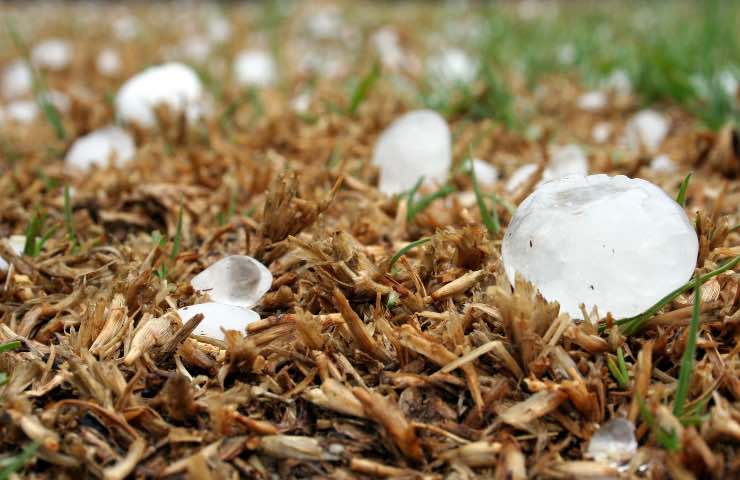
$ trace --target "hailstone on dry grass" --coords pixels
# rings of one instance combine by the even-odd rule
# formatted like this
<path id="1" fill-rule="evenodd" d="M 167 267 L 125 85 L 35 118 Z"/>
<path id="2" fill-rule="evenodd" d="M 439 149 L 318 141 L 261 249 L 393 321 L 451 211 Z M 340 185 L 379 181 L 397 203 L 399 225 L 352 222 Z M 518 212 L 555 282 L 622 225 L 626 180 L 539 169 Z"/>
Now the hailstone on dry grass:
<path id="1" fill-rule="evenodd" d="M 255 305 L 270 288 L 273 280 L 271 272 L 261 263 L 252 257 L 241 255 L 232 255 L 221 259 L 202 271 L 191 280 L 191 285 L 195 290 L 207 293 L 211 301 L 242 307 L 250 307 Z"/>
<path id="2" fill-rule="evenodd" d="M 505 271 L 513 285 L 517 273 L 535 284 L 546 299 L 559 302 L 563 311 L 576 318 L 582 317 L 579 306 L 582 302 L 589 311 L 594 305 L 602 316 L 609 312 L 616 318 L 628 317 L 641 313 L 688 280 L 694 271 L 698 250 L 698 238 L 683 209 L 658 187 L 645 180 L 599 174 L 588 176 L 572 176 L 545 183 L 524 200 L 517 210 L 505 234 L 502 249 Z"/>
<path id="3" fill-rule="evenodd" d="M 193 334 L 208 337 L 217 340 L 224 340 L 224 330 L 234 330 L 244 333 L 246 328 L 249 324 L 259 320 L 260 316 L 252 310 L 232 305 L 210 302 L 180 308 L 177 312 L 184 324 L 197 314 L 203 314 L 204 318 L 193 331 Z"/>
<path id="4" fill-rule="evenodd" d="M 158 106 L 167 106 L 174 114 L 185 112 L 189 120 L 193 120 L 198 117 L 202 108 L 203 96 L 202 85 L 195 72 L 189 67 L 179 63 L 173 62 L 148 68 L 126 81 L 120 89 L 115 100 L 115 104 L 118 115 L 122 121 L 138 124 L 143 127 L 153 127 L 158 122 L 155 111 Z"/>
<path id="5" fill-rule="evenodd" d="M 235 77 L 240 84 L 250 86 L 265 87 L 272 86 L 276 81 L 277 75 L 275 62 L 272 56 L 269 52 L 262 50 L 249 50 L 243 52 L 237 56 L 234 66 Z"/>
<path id="6" fill-rule="evenodd" d="M 109 162 L 113 161 L 115 165 L 120 167 L 132 159 L 135 154 L 136 148 L 133 137 L 120 127 L 112 126 L 107 126 L 94 131 L 77 139 L 70 148 L 65 157 L 65 164 L 73 170 L 83 172 L 87 171 L 94 166 L 107 166 Z"/>
<path id="7" fill-rule="evenodd" d="M 416 110 L 405 114 L 395 120 L 380 136 L 374 147 L 372 163 L 380 168 L 379 191 L 388 194 L 397 194 L 412 188 L 422 175 L 428 181 L 435 181 L 441 183 L 446 180 L 451 163 L 451 135 L 446 120 L 436 112 L 429 110 Z"/>

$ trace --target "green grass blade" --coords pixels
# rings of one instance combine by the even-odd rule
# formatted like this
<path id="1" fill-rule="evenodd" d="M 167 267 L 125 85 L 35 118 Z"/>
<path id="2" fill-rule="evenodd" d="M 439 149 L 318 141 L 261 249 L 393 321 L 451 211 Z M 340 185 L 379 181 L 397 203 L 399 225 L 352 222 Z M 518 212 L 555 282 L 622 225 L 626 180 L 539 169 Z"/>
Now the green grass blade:
<path id="1" fill-rule="evenodd" d="M 31 257 L 35 257 L 38 253 L 37 237 L 41 236 L 41 231 L 43 227 L 45 216 L 37 209 L 34 213 L 26 229 L 25 233 L 26 239 L 23 251 L 23 255 Z"/>
<path id="2" fill-rule="evenodd" d="M 402 248 L 395 254 L 393 256 L 390 261 L 389 269 L 392 269 L 395 264 L 400 258 L 411 250 L 431 240 L 429 237 L 425 237 L 410 243 Z"/>
<path id="3" fill-rule="evenodd" d="M 661 309 L 667 305 L 679 295 L 695 287 L 699 284 L 703 284 L 710 279 L 731 269 L 740 262 L 740 256 L 736 256 L 731 260 L 713 271 L 691 280 L 673 291 L 664 297 L 642 314 L 623 319 L 617 320 L 616 323 L 625 335 L 633 335 L 642 328 L 647 321 Z M 607 325 L 601 324 L 599 328 L 602 332 Z"/>
<path id="4" fill-rule="evenodd" d="M 477 179 L 471 155 L 469 158 L 470 164 L 470 173 L 477 204 L 480 212 L 481 218 L 489 233 L 496 235 L 500 232 L 500 226 L 498 216 L 494 202 L 493 216 L 489 211 L 485 204 L 484 197 L 480 189 Z"/>
<path id="5" fill-rule="evenodd" d="M 10 460 L 3 463 L 2 468 L 0 471 L 0 480 L 7 480 L 14 474 L 23 468 L 35 454 L 40 446 L 39 441 L 34 441 L 26 446 L 19 454 L 7 460 Z"/>
<path id="6" fill-rule="evenodd" d="M 174 261 L 179 253 L 181 245 L 182 237 L 182 228 L 183 208 L 181 203 L 179 210 L 178 218 L 175 235 L 173 240 L 173 244 L 172 249 L 170 255 L 170 261 Z"/>
<path id="7" fill-rule="evenodd" d="M 381 66 L 376 62 L 371 69 L 360 81 L 352 93 L 349 107 L 348 108 L 348 112 L 350 115 L 354 115 L 371 90 L 375 83 L 379 80 L 381 73 Z"/>
<path id="8" fill-rule="evenodd" d="M 682 358 L 673 411 L 674 415 L 679 419 L 683 414 L 686 401 L 688 394 L 693 368 L 694 359 L 696 351 L 696 345 L 700 320 L 701 292 L 701 282 L 694 287 L 694 293 L 695 297 L 692 312 L 692 318 L 690 324 L 686 346 Z"/>
<path id="9" fill-rule="evenodd" d="M 21 344 L 22 343 L 18 340 L 15 340 L 0 344 L 0 353 L 2 353 L 6 352 L 20 348 Z"/>
<path id="10" fill-rule="evenodd" d="M 424 196 L 412 204 L 410 202 L 407 211 L 407 221 L 411 222 L 417 214 L 423 211 L 436 200 L 447 196 L 456 191 L 455 187 L 449 184 L 442 187 L 436 191 Z"/>
<path id="11" fill-rule="evenodd" d="M 677 194 L 676 202 L 684 208 L 686 204 L 686 194 L 689 183 L 693 173 L 689 173 L 684 179 L 681 184 L 678 195 Z"/>
<path id="12" fill-rule="evenodd" d="M 33 85 L 32 87 L 37 103 L 44 114 L 47 120 L 54 130 L 58 139 L 63 140 L 66 138 L 66 132 L 63 125 L 58 111 L 48 98 L 48 88 L 43 74 L 35 69 L 31 60 L 29 48 L 10 20 L 6 20 L 6 25 L 8 30 L 15 45 L 32 74 Z"/>

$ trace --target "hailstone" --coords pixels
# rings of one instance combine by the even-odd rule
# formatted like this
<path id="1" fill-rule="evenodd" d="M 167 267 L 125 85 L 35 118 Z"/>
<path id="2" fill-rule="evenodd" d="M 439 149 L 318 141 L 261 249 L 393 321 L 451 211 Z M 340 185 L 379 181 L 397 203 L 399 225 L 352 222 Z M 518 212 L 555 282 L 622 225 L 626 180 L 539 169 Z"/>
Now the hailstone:
<path id="1" fill-rule="evenodd" d="M 447 83 L 459 83 L 463 84 L 472 82 L 478 71 L 478 64 L 462 50 L 455 48 L 449 48 L 430 58 L 427 64 L 428 69 L 434 80 L 438 80 Z"/>
<path id="2" fill-rule="evenodd" d="M 31 70 L 25 61 L 21 60 L 17 60 L 6 67 L 3 71 L 1 88 L 3 96 L 7 98 L 12 98 L 24 95 L 32 90 L 33 82 L 33 78 Z"/>
<path id="3" fill-rule="evenodd" d="M 260 50 L 249 50 L 243 52 L 237 56 L 234 66 L 234 70 L 237 81 L 243 85 L 262 87 L 272 86 L 275 83 L 277 75 L 275 62 L 271 54 L 266 51 Z"/>
<path id="4" fill-rule="evenodd" d="M 96 58 L 96 67 L 98 72 L 103 75 L 110 76 L 117 74 L 120 71 L 122 62 L 120 56 L 117 51 L 111 48 L 103 48 Z"/>
<path id="5" fill-rule="evenodd" d="M 196 315 L 201 313 L 205 316 L 194 330 L 192 334 L 209 337 L 216 340 L 224 340 L 224 334 L 222 330 L 235 330 L 245 334 L 246 328 L 249 324 L 259 320 L 261 316 L 252 310 L 231 305 L 219 303 L 204 303 L 180 308 L 177 312 L 184 324 L 186 322 Z"/>
<path id="6" fill-rule="evenodd" d="M 626 127 L 626 140 L 629 148 L 636 151 L 644 148 L 650 152 L 656 151 L 660 146 L 667 134 L 670 126 L 669 121 L 661 114 L 653 110 L 646 109 L 639 112 L 631 118 Z"/>
<path id="7" fill-rule="evenodd" d="M 53 38 L 43 41 L 35 46 L 31 53 L 31 57 L 34 64 L 40 67 L 52 70 L 60 70 L 66 68 L 71 61 L 72 53 L 72 48 L 65 40 Z"/>
<path id="8" fill-rule="evenodd" d="M 588 176 L 571 176 L 545 183 L 535 190 L 518 208 L 504 236 L 502 251 L 505 271 L 513 285 L 517 272 L 534 284 L 547 300 L 560 302 L 561 310 L 576 318 L 582 318 L 579 306 L 582 302 L 589 311 L 595 305 L 602 316 L 609 312 L 616 318 L 629 317 L 641 313 L 688 280 L 694 271 L 699 246 L 697 236 L 682 208 L 658 187 L 645 180 L 600 174 Z"/>
<path id="9" fill-rule="evenodd" d="M 586 175 L 588 172 L 588 161 L 585 153 L 580 146 L 573 144 L 554 146 L 549 148 L 550 157 L 549 162 L 543 172 L 542 180 L 537 184 L 539 185 L 547 181 L 565 177 L 569 175 Z M 506 185 L 507 191 L 512 192 L 516 191 L 537 169 L 537 164 L 526 164 L 513 172 Z"/>
<path id="10" fill-rule="evenodd" d="M 191 279 L 191 285 L 195 290 L 207 293 L 210 299 L 214 302 L 243 307 L 253 307 L 271 287 L 273 278 L 271 272 L 261 263 L 252 257 L 241 255 L 232 255 L 219 260 Z"/>
<path id="11" fill-rule="evenodd" d="M 451 161 L 451 135 L 446 120 L 436 112 L 429 110 L 416 110 L 405 114 L 395 120 L 380 136 L 374 147 L 372 163 L 380 168 L 379 191 L 388 194 L 397 194 L 411 189 L 420 177 L 424 176 L 427 181 L 436 181 L 441 183 L 446 180 Z"/>
<path id="12" fill-rule="evenodd" d="M 616 467 L 621 466 L 628 462 L 637 451 L 638 445 L 635 435 L 635 427 L 633 423 L 628 420 L 621 418 L 616 418 L 604 424 L 594 433 L 589 442 L 587 449 L 588 456 L 599 462 L 606 462 Z"/>
<path id="13" fill-rule="evenodd" d="M 132 122 L 148 128 L 156 125 L 155 109 L 161 105 L 165 105 L 175 113 L 185 112 L 190 120 L 197 116 L 202 108 L 203 96 L 203 89 L 201 83 L 196 74 L 191 68 L 179 63 L 173 62 L 148 68 L 126 81 L 120 89 L 115 99 L 115 103 L 119 118 L 125 122 Z"/>
<path id="14" fill-rule="evenodd" d="M 133 137 L 124 130 L 115 126 L 109 126 L 94 131 L 77 139 L 70 148 L 65 158 L 65 164 L 73 170 L 82 171 L 87 171 L 94 166 L 107 166 L 110 160 L 114 160 L 117 166 L 122 166 L 134 157 L 136 149 Z"/>
<path id="15" fill-rule="evenodd" d="M 25 247 L 26 239 L 26 235 L 11 235 L 8 239 L 9 245 L 16 255 L 22 255 Z M 8 267 L 8 264 L 6 260 L 0 256 L 0 271 L 7 271 Z"/>

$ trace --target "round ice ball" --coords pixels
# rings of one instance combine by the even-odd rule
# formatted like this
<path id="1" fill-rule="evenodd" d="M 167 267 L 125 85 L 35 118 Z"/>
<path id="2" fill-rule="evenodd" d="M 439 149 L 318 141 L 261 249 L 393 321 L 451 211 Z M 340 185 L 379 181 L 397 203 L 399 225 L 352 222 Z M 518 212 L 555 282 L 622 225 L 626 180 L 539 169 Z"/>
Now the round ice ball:
<path id="1" fill-rule="evenodd" d="M 682 208 L 658 187 L 645 180 L 600 174 L 587 176 L 571 176 L 545 183 L 535 190 L 518 208 L 505 234 L 502 248 L 504 267 L 512 285 L 518 272 L 536 286 L 547 300 L 559 302 L 563 311 L 576 318 L 582 317 L 579 306 L 582 302 L 589 310 L 595 305 L 602 316 L 609 312 L 616 318 L 628 317 L 641 313 L 688 280 L 693 273 L 699 248 L 697 236 Z"/>
<path id="2" fill-rule="evenodd" d="M 379 191 L 388 194 L 397 194 L 412 188 L 420 177 L 424 176 L 427 181 L 445 182 L 451 162 L 451 134 L 446 120 L 439 114 L 431 110 L 416 110 L 405 114 L 395 120 L 381 135 L 375 145 L 372 162 L 380 168 Z"/>
<path id="3" fill-rule="evenodd" d="M 150 67 L 126 81 L 120 89 L 116 97 L 115 103 L 119 118 L 125 122 L 136 123 L 144 127 L 152 127 L 156 125 L 156 118 L 155 109 L 161 105 L 165 105 L 175 113 L 184 112 L 191 118 L 191 113 L 200 111 L 203 94 L 202 85 L 195 72 L 188 66 L 174 62 Z"/>

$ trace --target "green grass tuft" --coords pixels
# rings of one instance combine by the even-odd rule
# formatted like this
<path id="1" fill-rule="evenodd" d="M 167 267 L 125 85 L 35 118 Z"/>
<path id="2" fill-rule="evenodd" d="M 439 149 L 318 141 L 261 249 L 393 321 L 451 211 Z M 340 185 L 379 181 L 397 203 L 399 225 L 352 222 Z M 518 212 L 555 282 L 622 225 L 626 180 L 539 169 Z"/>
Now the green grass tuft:
<path id="1" fill-rule="evenodd" d="M 379 63 L 375 62 L 370 70 L 358 83 L 351 94 L 349 108 L 348 106 L 347 113 L 352 116 L 355 115 L 359 107 L 366 98 L 374 86 L 380 78 L 382 70 Z"/>
<path id="2" fill-rule="evenodd" d="M 495 197 L 491 197 L 494 199 L 494 205 L 492 210 L 490 213 L 485 203 L 485 198 L 480 190 L 472 160 L 472 154 L 468 159 L 470 163 L 470 174 L 472 179 L 474 192 L 476 197 L 476 201 L 480 212 L 481 218 L 483 222 L 490 234 L 497 235 L 500 230 L 500 225 L 496 208 L 496 204 Z"/>
<path id="3" fill-rule="evenodd" d="M 428 237 L 424 237 L 409 244 L 402 248 L 395 254 L 393 256 L 390 261 L 389 268 L 392 269 L 395 264 L 400 258 L 411 250 L 432 240 Z"/>
<path id="4" fill-rule="evenodd" d="M 34 441 L 24 447 L 20 454 L 0 460 L 0 480 L 7 480 L 10 478 L 23 468 L 31 459 L 33 457 L 40 446 L 39 441 Z"/>
<path id="5" fill-rule="evenodd" d="M 674 415 L 679 418 L 684 414 L 685 405 L 688 395 L 696 350 L 696 345 L 700 320 L 701 292 L 701 287 L 702 283 L 697 283 L 694 289 L 694 293 L 695 297 L 692 312 L 692 317 L 689 328 L 688 336 L 685 349 L 682 358 L 673 410 Z"/>
<path id="6" fill-rule="evenodd" d="M 689 173 L 684 179 L 681 184 L 678 195 L 677 194 L 676 202 L 684 208 L 686 204 L 686 196 L 687 190 L 690 180 L 692 176 L 692 173 Z"/>

